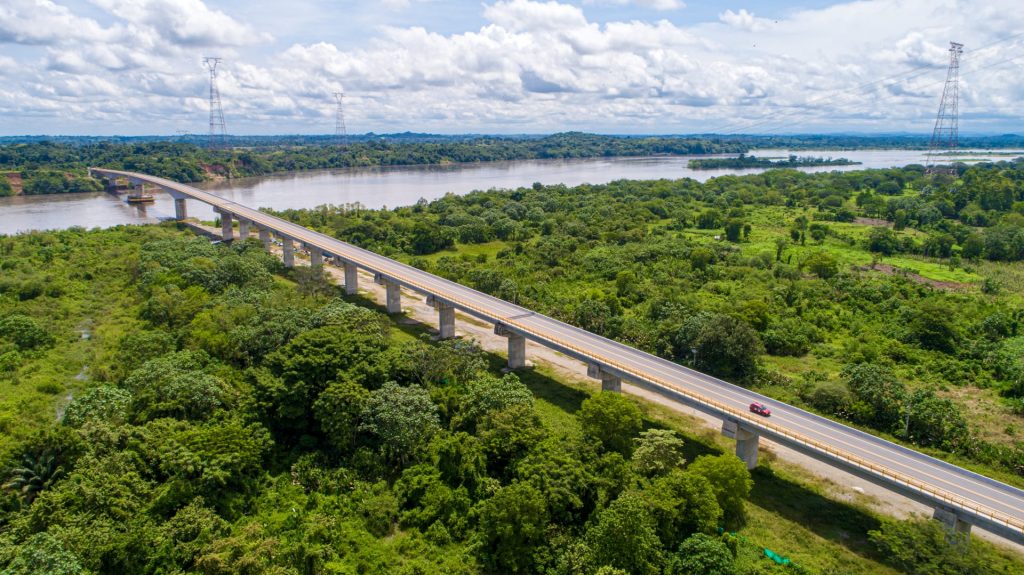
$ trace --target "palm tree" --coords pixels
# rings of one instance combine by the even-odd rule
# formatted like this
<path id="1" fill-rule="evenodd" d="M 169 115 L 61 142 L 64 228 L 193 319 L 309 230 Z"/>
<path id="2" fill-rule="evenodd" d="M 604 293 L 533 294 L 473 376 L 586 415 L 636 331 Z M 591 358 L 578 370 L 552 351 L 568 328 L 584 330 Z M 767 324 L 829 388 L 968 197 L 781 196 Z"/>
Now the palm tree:
<path id="1" fill-rule="evenodd" d="M 56 456 L 46 450 L 37 455 L 26 453 L 22 460 L 23 466 L 12 468 L 9 472 L 8 479 L 2 488 L 16 492 L 25 504 L 31 504 L 40 492 L 52 486 L 64 473 L 63 467 L 59 463 Z"/>

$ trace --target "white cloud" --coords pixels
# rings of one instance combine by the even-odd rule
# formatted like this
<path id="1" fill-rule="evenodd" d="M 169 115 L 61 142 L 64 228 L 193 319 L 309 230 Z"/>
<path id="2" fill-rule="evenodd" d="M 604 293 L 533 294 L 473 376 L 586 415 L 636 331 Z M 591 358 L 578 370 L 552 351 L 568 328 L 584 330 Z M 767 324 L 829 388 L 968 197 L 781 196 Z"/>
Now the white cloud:
<path id="1" fill-rule="evenodd" d="M 0 5 L 0 43 L 35 44 L 45 45 L 78 41 L 109 41 L 117 34 L 116 30 L 101 27 L 95 20 L 76 16 L 69 9 L 48 0 L 5 0 L 4 4 Z"/>
<path id="2" fill-rule="evenodd" d="M 745 9 L 741 9 L 737 12 L 733 12 L 730 8 L 720 14 L 719 19 L 724 23 L 733 27 L 749 31 L 760 31 L 767 27 L 768 20 L 756 17 L 753 13 L 749 12 Z"/>
<path id="3" fill-rule="evenodd" d="M 129 23 L 154 30 L 162 38 L 181 46 L 242 46 L 267 41 L 273 37 L 268 34 L 255 31 L 219 10 L 210 9 L 202 0 L 91 0 L 98 6 Z"/>
<path id="4" fill-rule="evenodd" d="M 686 3 L 680 0 L 584 0 L 584 4 L 607 4 L 624 5 L 635 4 L 635 5 L 662 11 L 682 9 L 686 7 Z"/>
<path id="5" fill-rule="evenodd" d="M 588 7 L 552 1 L 503 0 L 480 7 L 483 22 L 456 33 L 441 33 L 419 25 L 377 27 L 372 40 L 350 50 L 315 37 L 282 47 L 227 8 L 217 11 L 199 0 L 92 0 L 107 16 L 89 18 L 46 0 L 8 0 L 0 6 L 0 39 L 15 49 L 0 56 L 0 103 L 5 131 L 18 133 L 46 131 L 38 126 L 79 126 L 82 131 L 171 133 L 180 128 L 204 129 L 207 77 L 200 58 L 212 48 L 225 57 L 219 78 L 229 132 L 330 132 L 333 128 L 334 90 L 346 91 L 346 114 L 351 132 L 405 130 L 455 132 L 586 130 L 634 132 L 847 130 L 928 130 L 941 89 L 950 33 L 967 44 L 963 68 L 962 111 L 975 116 L 961 125 L 964 131 L 980 131 L 978 113 L 1006 118 L 1018 114 L 1024 79 L 1001 68 L 984 68 L 1021 52 L 1022 39 L 994 44 L 980 53 L 970 52 L 1024 28 L 1024 17 L 1012 10 L 1015 0 L 900 0 L 854 1 L 822 9 L 798 11 L 776 21 L 743 10 L 722 12 L 716 21 L 685 25 L 643 18 L 651 12 L 638 9 L 636 18 L 599 23 L 588 18 Z"/>

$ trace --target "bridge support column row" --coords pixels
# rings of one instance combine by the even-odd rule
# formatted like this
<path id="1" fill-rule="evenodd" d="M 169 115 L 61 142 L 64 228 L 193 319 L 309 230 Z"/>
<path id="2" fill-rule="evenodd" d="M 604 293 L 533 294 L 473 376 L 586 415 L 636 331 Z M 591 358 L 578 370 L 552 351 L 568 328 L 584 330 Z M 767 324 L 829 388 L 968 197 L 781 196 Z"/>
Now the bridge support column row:
<path id="1" fill-rule="evenodd" d="M 723 422 L 722 435 L 736 439 L 736 455 L 745 463 L 748 470 L 752 470 L 757 466 L 758 458 L 759 434 L 746 428 L 734 421 L 727 420 Z"/>
<path id="2" fill-rule="evenodd" d="M 518 369 L 526 367 L 526 338 L 522 335 L 512 331 L 504 325 L 499 323 L 494 325 L 494 334 L 507 338 L 507 364 L 509 369 Z"/>
<path id="3" fill-rule="evenodd" d="M 266 251 L 270 251 L 271 247 L 271 233 L 269 229 L 263 228 L 261 227 L 259 230 L 259 238 L 261 243 Z"/>
<path id="4" fill-rule="evenodd" d="M 226 212 L 221 212 L 222 236 L 222 241 L 229 241 L 233 240 L 233 219 L 231 214 Z"/>
<path id="5" fill-rule="evenodd" d="M 310 266 L 323 266 L 323 252 L 318 248 L 310 246 L 309 248 L 310 258 Z"/>
<path id="6" fill-rule="evenodd" d="M 250 224 L 249 220 L 239 219 L 239 237 L 243 242 L 249 238 L 250 234 L 250 230 L 249 228 Z"/>
<path id="7" fill-rule="evenodd" d="M 187 209 L 186 202 L 185 198 L 177 198 L 174 200 L 175 210 L 175 219 L 180 221 L 187 219 Z"/>
<path id="8" fill-rule="evenodd" d="M 588 364 L 587 369 L 588 377 L 595 379 L 600 379 L 602 383 L 602 391 L 606 391 L 618 393 L 621 392 L 622 378 L 607 371 L 597 364 Z"/>
<path id="9" fill-rule="evenodd" d="M 294 267 L 294 243 L 292 239 L 288 238 L 282 238 L 282 248 L 284 265 L 289 268 Z"/>
<path id="10" fill-rule="evenodd" d="M 348 295 L 356 295 L 358 288 L 358 270 L 356 266 L 348 262 L 343 262 L 344 275 L 345 293 Z"/>
<path id="11" fill-rule="evenodd" d="M 425 302 L 436 309 L 439 314 L 439 339 L 449 339 L 455 337 L 455 311 L 453 306 L 449 303 L 432 295 L 428 295 Z"/>
<path id="12" fill-rule="evenodd" d="M 949 533 L 951 540 L 962 538 L 965 542 L 969 538 L 971 531 L 971 524 L 964 520 L 953 510 L 944 508 L 935 508 L 933 515 L 933 519 L 940 521 L 946 528 Z"/>
<path id="13" fill-rule="evenodd" d="M 391 281 L 381 274 L 375 274 L 374 281 L 380 285 L 384 285 L 386 289 L 386 313 L 393 314 L 401 313 L 401 302 L 400 285 Z"/>

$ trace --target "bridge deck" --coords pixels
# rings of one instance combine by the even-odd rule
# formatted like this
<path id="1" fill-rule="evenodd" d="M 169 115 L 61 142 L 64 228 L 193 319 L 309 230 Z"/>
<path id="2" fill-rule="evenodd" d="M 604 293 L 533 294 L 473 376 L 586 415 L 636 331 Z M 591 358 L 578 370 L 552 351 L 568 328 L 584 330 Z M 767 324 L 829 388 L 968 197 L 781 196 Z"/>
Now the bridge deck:
<path id="1" fill-rule="evenodd" d="M 468 313 L 505 326 L 533 340 L 565 352 L 581 360 L 597 364 L 642 385 L 726 419 L 739 422 L 745 427 L 830 463 L 838 465 L 920 501 L 956 511 L 965 521 L 1024 544 L 1024 491 L 800 409 L 608 339 L 355 246 L 198 189 L 161 178 L 136 173 L 93 168 L 94 174 L 119 176 L 158 186 L 171 193 L 201 201 L 286 237 L 320 249 L 354 265 L 379 274 L 419 292 L 439 298 Z M 768 419 L 749 413 L 748 405 L 756 400 L 770 404 L 773 415 Z"/>

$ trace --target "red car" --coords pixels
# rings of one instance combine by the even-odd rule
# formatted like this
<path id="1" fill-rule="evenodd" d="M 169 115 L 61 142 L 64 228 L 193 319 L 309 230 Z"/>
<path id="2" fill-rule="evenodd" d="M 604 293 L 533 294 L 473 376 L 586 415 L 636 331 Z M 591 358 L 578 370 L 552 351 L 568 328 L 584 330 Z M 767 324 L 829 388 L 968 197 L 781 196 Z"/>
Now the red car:
<path id="1" fill-rule="evenodd" d="M 752 412 L 765 417 L 769 417 L 771 414 L 771 410 L 765 405 L 761 403 L 755 402 L 750 404 L 749 408 L 751 412 Z"/>

